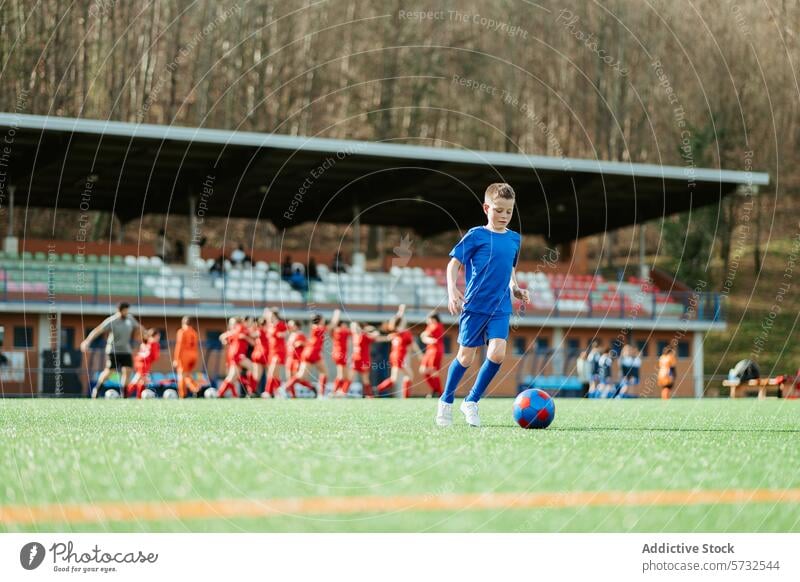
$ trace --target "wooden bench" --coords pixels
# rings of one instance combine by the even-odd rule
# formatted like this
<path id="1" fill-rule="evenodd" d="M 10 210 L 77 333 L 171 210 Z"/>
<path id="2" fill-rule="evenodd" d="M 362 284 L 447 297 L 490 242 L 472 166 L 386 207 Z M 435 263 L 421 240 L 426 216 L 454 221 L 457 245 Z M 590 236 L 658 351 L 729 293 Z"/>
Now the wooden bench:
<path id="1" fill-rule="evenodd" d="M 777 396 L 781 398 L 792 397 L 795 390 L 795 376 L 779 376 L 774 378 L 769 378 L 753 379 L 744 383 L 734 380 L 723 380 L 722 385 L 730 389 L 730 398 L 736 398 L 738 389 L 741 388 L 745 395 L 748 391 L 757 390 L 759 399 L 766 399 L 768 389 L 775 388 Z"/>

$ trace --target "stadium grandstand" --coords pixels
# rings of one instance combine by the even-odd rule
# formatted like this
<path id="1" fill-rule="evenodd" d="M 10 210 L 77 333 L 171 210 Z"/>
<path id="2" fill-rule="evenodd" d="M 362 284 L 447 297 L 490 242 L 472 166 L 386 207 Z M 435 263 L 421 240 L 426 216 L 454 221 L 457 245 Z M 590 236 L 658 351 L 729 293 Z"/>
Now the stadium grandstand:
<path id="1" fill-rule="evenodd" d="M 307 322 L 310 312 L 343 309 L 347 321 L 384 322 L 404 303 L 415 334 L 423 329 L 426 314 L 437 307 L 447 328 L 445 347 L 448 360 L 455 354 L 456 319 L 446 313 L 445 257 L 385 255 L 381 270 L 367 269 L 358 234 L 360 224 L 393 225 L 415 230 L 420 237 L 465 230 L 482 222 L 479 201 L 488 182 L 509 181 L 519 193 L 513 227 L 524 235 L 540 235 L 561 250 L 556 260 L 519 261 L 517 280 L 531 291 L 532 303 L 514 317 L 508 357 L 493 395 L 514 395 L 522 384 L 577 393 L 576 358 L 594 338 L 616 348 L 626 342 L 640 349 L 644 374 L 654 373 L 661 348 L 672 341 L 677 346 L 678 372 L 676 396 L 703 396 L 703 336 L 706 331 L 724 329 L 724 305 L 719 294 L 692 289 L 643 264 L 636 275 L 611 279 L 591 270 L 581 238 L 719 202 L 722 197 L 770 182 L 767 174 L 711 169 L 687 168 L 241 132 L 0 113 L 0 128 L 14 133 L 14 143 L 4 156 L 7 221 L 0 271 L 1 350 L 8 363 L 0 369 L 0 388 L 5 395 L 62 393 L 84 395 L 102 365 L 102 342 L 84 360 L 77 348 L 87 332 L 109 315 L 119 301 L 130 301 L 132 314 L 147 326 L 162 329 L 162 351 L 154 371 L 171 373 L 170 344 L 183 316 L 191 316 L 201 336 L 206 374 L 215 381 L 225 374 L 220 341 L 228 316 L 259 316 L 263 307 L 277 305 L 285 317 Z M 242 264 L 220 257 L 222 249 L 198 245 L 204 217 L 244 217 L 285 229 L 310 221 L 341 224 L 348 248 L 319 250 L 310 244 L 301 265 L 315 259 L 318 274 L 300 289 L 285 275 L 286 252 L 252 246 Z M 35 221 L 37 208 L 114 212 L 123 224 L 145 214 L 189 216 L 190 229 L 185 264 L 165 263 L 152 245 L 86 240 L 79 227 L 50 241 L 16 237 L 19 221 Z M 334 268 L 338 250 L 353 258 L 347 268 Z M 388 375 L 385 364 L 374 366 L 373 385 Z M 414 382 L 412 396 L 428 393 L 423 381 Z M 651 395 L 644 381 L 634 394 Z M 386 354 L 376 347 L 375 362 L 385 361 Z"/>

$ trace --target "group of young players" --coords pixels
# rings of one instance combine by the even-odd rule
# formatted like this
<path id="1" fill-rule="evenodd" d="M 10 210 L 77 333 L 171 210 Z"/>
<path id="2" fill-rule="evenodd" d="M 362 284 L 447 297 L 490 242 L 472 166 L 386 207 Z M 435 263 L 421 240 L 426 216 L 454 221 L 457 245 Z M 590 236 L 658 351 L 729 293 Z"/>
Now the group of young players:
<path id="1" fill-rule="evenodd" d="M 198 334 L 190 324 L 190 317 L 183 317 L 181 327 L 177 332 L 172 365 L 176 372 L 177 384 L 177 393 L 180 398 L 184 398 L 190 393 L 197 393 L 202 387 L 202 382 L 198 382 L 193 375 L 199 359 L 199 343 Z M 158 360 L 160 353 L 161 334 L 158 330 L 151 328 L 142 331 L 142 343 L 133 358 L 134 375 L 125 390 L 125 397 L 131 397 L 141 398 L 151 385 L 151 372 L 153 364 Z"/>
<path id="2" fill-rule="evenodd" d="M 586 387 L 588 398 L 602 398 L 621 397 L 625 395 L 630 387 L 638 385 L 640 381 L 641 358 L 640 351 L 628 344 L 623 345 L 618 355 L 611 346 L 603 347 L 602 342 L 598 338 L 577 358 L 577 372 Z M 617 356 L 619 360 L 620 378 L 618 382 L 613 379 L 613 366 Z"/>
<path id="3" fill-rule="evenodd" d="M 374 395 L 369 375 L 372 368 L 371 345 L 379 340 L 391 342 L 389 376 L 375 387 L 379 395 L 391 391 L 401 381 L 400 396 L 409 397 L 413 375 L 408 359 L 409 351 L 422 356 L 419 369 L 430 389 L 430 396 L 439 396 L 435 421 L 441 427 L 451 426 L 453 402 L 458 385 L 475 359 L 479 348 L 486 346 L 486 355 L 472 387 L 460 407 L 468 424 L 479 427 L 478 403 L 500 368 L 505 356 L 513 298 L 530 304 L 530 293 L 517 283 L 515 271 L 521 248 L 521 235 L 508 228 L 514 212 L 515 192 L 509 184 L 495 183 L 487 188 L 482 205 L 488 224 L 470 229 L 452 250 L 447 268 L 448 308 L 452 315 L 459 315 L 458 353 L 449 365 L 444 387 L 439 376 L 444 352 L 444 328 L 437 314 L 430 314 L 420 338 L 425 347 L 423 355 L 407 325 L 404 306 L 377 330 L 374 326 L 343 322 L 340 311 L 336 310 L 328 324 L 320 313 L 312 316 L 309 336 L 304 335 L 296 321 L 284 321 L 277 309 L 267 308 L 260 320 L 232 318 L 221 338 L 225 348 L 227 373 L 216 395 L 240 396 L 239 384 L 244 395 L 256 396 L 263 381 L 263 397 L 296 396 L 297 385 L 305 386 L 319 397 L 325 396 L 329 373 L 323 355 L 327 337 L 332 339 L 331 355 L 336 367 L 332 396 L 346 395 L 356 375 L 360 379 L 365 397 Z M 122 302 L 117 312 L 91 331 L 80 347 L 85 353 L 100 334 L 108 333 L 105 368 L 99 375 L 91 396 L 97 397 L 104 382 L 114 370 L 120 370 L 122 384 L 131 395 L 142 395 L 149 384 L 150 369 L 158 356 L 159 334 L 152 329 L 142 332 L 142 344 L 135 358 L 131 358 L 130 347 L 133 334 L 142 327 L 128 312 L 129 304 Z M 172 364 L 176 371 L 179 397 L 196 394 L 202 388 L 192 375 L 200 361 L 198 336 L 185 317 L 178 335 Z M 466 270 L 466 286 L 462 293 L 457 284 L 462 267 Z M 134 360 L 136 374 L 129 385 L 126 378 Z M 309 372 L 316 371 L 317 386 L 309 382 Z"/>
<path id="4" fill-rule="evenodd" d="M 304 334 L 296 320 L 284 320 L 277 308 L 267 308 L 260 319 L 230 318 L 226 332 L 219 337 L 225 348 L 227 373 L 218 390 L 218 396 L 224 396 L 229 392 L 236 398 L 240 393 L 256 397 L 263 379 L 264 388 L 261 397 L 296 397 L 296 387 L 300 385 L 311 391 L 318 397 L 347 395 L 351 384 L 357 378 L 362 386 L 362 395 L 368 398 L 374 396 L 370 375 L 373 365 L 371 351 L 373 343 L 383 341 L 392 342 L 389 356 L 390 376 L 375 387 L 379 395 L 391 392 L 398 381 L 402 380 L 401 397 L 409 397 L 414 375 L 408 357 L 410 351 L 421 357 L 420 369 L 434 397 L 441 394 L 440 368 L 444 351 L 444 326 L 435 312 L 428 315 L 426 328 L 421 335 L 421 341 L 427 346 L 423 355 L 407 326 L 405 306 L 401 305 L 396 314 L 379 328 L 343 320 L 340 309 L 335 310 L 329 322 L 319 313 L 312 315 L 309 335 Z M 332 391 L 325 393 L 330 376 L 324 355 L 328 338 L 331 344 L 330 352 L 335 368 Z M 310 381 L 310 372 L 316 374 L 316 385 Z"/>

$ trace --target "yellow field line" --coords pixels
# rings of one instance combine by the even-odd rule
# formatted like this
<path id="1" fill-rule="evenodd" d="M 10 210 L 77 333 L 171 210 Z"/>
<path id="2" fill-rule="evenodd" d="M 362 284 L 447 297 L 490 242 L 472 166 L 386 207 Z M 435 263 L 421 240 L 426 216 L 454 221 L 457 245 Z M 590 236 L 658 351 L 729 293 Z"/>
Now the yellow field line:
<path id="1" fill-rule="evenodd" d="M 512 493 L 435 495 L 285 498 L 256 500 L 204 500 L 148 502 L 108 502 L 30 506 L 0 506 L 0 525 L 32 525 L 40 523 L 88 523 L 112 521 L 139 521 L 271 517 L 285 515 L 384 513 L 404 511 L 442 511 L 575 508 L 605 506 L 671 506 L 761 503 L 800 503 L 800 489 L 775 490 L 767 489 L 749 490 L 717 490 L 695 491 L 691 490 L 628 492 Z"/>

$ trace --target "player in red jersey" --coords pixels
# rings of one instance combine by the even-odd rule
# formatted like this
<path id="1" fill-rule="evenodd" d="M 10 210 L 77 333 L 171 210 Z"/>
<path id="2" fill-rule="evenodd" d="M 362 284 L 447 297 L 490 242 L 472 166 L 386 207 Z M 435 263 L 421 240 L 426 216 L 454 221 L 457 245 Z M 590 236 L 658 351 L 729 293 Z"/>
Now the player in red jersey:
<path id="1" fill-rule="evenodd" d="M 314 314 L 311 321 L 312 325 L 309 339 L 301 355 L 301 363 L 298 371 L 287 383 L 285 388 L 288 392 L 292 392 L 296 384 L 300 384 L 314 391 L 317 397 L 323 397 L 328 374 L 326 365 L 322 355 L 325 339 L 330 327 L 325 322 L 324 317 L 320 314 Z M 313 385 L 305 379 L 308 372 L 313 367 L 318 375 L 318 385 L 319 389 L 315 389 Z M 340 310 L 336 309 L 333 313 L 330 328 L 337 327 L 340 319 Z"/>
<path id="2" fill-rule="evenodd" d="M 307 342 L 306 336 L 300 328 L 295 320 L 289 320 L 287 323 L 287 328 L 289 332 L 289 336 L 287 342 L 288 346 L 287 363 L 287 374 L 291 377 L 297 374 L 299 370 L 303 351 Z M 289 389 L 288 385 L 286 388 L 291 396 L 295 396 L 294 388 Z"/>
<path id="3" fill-rule="evenodd" d="M 230 318 L 229 323 L 229 329 L 220 336 L 220 340 L 227 345 L 227 357 L 228 371 L 226 377 L 221 384 L 218 394 L 221 398 L 230 389 L 234 398 L 239 396 L 234 382 L 238 378 L 245 386 L 248 393 L 252 392 L 256 387 L 252 384 L 252 375 L 241 376 L 241 371 L 252 372 L 252 363 L 247 356 L 248 349 L 256 343 L 241 318 Z"/>
<path id="4" fill-rule="evenodd" d="M 269 326 L 268 336 L 269 340 L 270 360 L 269 368 L 267 372 L 267 383 L 263 397 L 275 397 L 275 393 L 279 388 L 282 382 L 281 378 L 284 376 L 284 371 L 287 361 L 287 338 L 288 328 L 287 324 L 281 317 L 277 307 L 265 309 L 265 316 L 268 320 Z"/>
<path id="5" fill-rule="evenodd" d="M 251 335 L 254 339 L 254 347 L 250 358 L 253 364 L 252 375 L 254 385 L 258 388 L 262 376 L 269 366 L 270 360 L 270 351 L 268 335 L 268 329 L 269 325 L 267 317 L 267 311 L 266 309 L 264 317 L 258 319 L 250 329 Z M 265 389 L 265 394 L 268 388 L 268 383 Z"/>
<path id="6" fill-rule="evenodd" d="M 377 389 L 379 394 L 392 388 L 402 374 L 404 376 L 402 384 L 402 398 L 409 398 L 413 374 L 405 359 L 410 346 L 418 355 L 422 355 L 414 339 L 413 335 L 407 328 L 404 314 L 406 305 L 401 305 L 397 313 L 388 324 L 388 338 L 391 342 L 389 361 L 391 368 L 390 376 L 378 385 Z"/>
<path id="7" fill-rule="evenodd" d="M 365 398 L 372 398 L 372 391 L 370 375 L 371 367 L 371 346 L 381 334 L 372 326 L 365 326 L 362 328 L 360 324 L 356 322 L 352 322 L 350 327 L 352 336 L 353 347 L 351 368 L 354 375 L 359 375 L 362 385 L 362 396 Z M 345 383 L 343 390 L 346 393 L 352 381 L 349 377 Z"/>
<path id="8" fill-rule="evenodd" d="M 438 315 L 435 311 L 429 314 L 426 321 L 427 326 L 420 336 L 422 342 L 426 344 L 426 348 L 420 364 L 419 371 L 424 377 L 431 389 L 431 396 L 438 397 L 442 395 L 442 384 L 440 374 L 441 366 L 444 353 L 444 343 L 443 338 L 445 334 L 445 329 Z"/>
<path id="9" fill-rule="evenodd" d="M 158 358 L 160 354 L 160 332 L 154 329 L 148 329 L 143 334 L 143 340 L 137 353 L 134 357 L 134 366 L 135 374 L 126 388 L 126 396 L 140 398 L 142 393 L 150 384 L 150 373 L 153 364 Z"/>
<path id="10" fill-rule="evenodd" d="M 334 382 L 334 396 L 346 396 L 349 385 L 347 366 L 348 341 L 351 334 L 350 328 L 347 324 L 339 318 L 338 325 L 332 326 L 331 336 L 333 341 L 332 358 L 336 367 L 336 376 Z"/>

